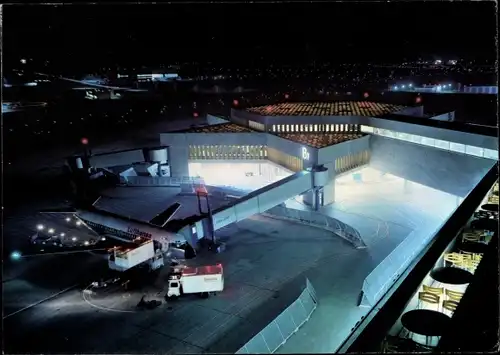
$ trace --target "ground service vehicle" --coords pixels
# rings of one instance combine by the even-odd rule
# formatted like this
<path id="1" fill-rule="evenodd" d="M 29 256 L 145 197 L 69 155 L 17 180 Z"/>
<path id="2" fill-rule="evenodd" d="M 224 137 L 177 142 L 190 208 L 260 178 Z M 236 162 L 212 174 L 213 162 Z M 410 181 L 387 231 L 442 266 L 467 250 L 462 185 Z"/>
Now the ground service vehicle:
<path id="1" fill-rule="evenodd" d="M 175 268 L 173 272 L 169 275 L 168 284 L 167 298 L 174 299 L 184 294 L 198 294 L 203 297 L 208 297 L 212 293 L 223 291 L 224 285 L 223 268 L 221 264 L 216 264 L 218 265 L 194 267 Z"/>

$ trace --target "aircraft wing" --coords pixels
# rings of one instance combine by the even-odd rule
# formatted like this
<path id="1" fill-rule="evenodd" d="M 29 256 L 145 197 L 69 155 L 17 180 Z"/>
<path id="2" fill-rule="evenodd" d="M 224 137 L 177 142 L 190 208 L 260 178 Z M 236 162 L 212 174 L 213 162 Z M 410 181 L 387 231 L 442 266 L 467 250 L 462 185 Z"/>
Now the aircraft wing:
<path id="1" fill-rule="evenodd" d="M 148 222 L 157 226 L 164 227 L 171 219 L 179 209 L 181 206 L 181 204 L 177 202 L 170 206 L 165 210 L 162 212 L 158 214 L 152 219 Z"/>

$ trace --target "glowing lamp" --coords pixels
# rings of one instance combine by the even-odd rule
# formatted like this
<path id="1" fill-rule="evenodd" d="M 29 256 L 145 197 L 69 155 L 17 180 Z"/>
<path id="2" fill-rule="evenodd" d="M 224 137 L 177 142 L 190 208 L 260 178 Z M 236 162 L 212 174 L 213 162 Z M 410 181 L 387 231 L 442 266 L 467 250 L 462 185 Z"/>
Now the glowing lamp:
<path id="1" fill-rule="evenodd" d="M 20 252 L 16 251 L 14 252 L 12 252 L 11 255 L 11 259 L 14 260 L 19 260 L 21 257 L 22 256 Z"/>
<path id="2" fill-rule="evenodd" d="M 197 118 L 199 115 L 197 112 L 194 112 L 193 115 L 193 117 Z"/>
<path id="3" fill-rule="evenodd" d="M 286 94 L 284 95 L 285 99 L 289 99 L 289 94 Z"/>
<path id="4" fill-rule="evenodd" d="M 421 103 L 422 100 L 420 96 L 418 96 L 417 98 L 416 96 L 415 102 L 417 103 Z"/>
<path id="5" fill-rule="evenodd" d="M 369 96 L 370 95 L 366 92 L 363 94 L 364 98 L 368 98 Z"/>
<path id="6" fill-rule="evenodd" d="M 81 142 L 83 145 L 87 145 L 89 141 L 88 140 L 87 138 L 83 137 L 82 139 L 81 137 Z"/>
<path id="7" fill-rule="evenodd" d="M 238 106 L 239 103 L 238 100 L 234 99 L 236 100 L 233 100 L 233 104 L 234 106 Z"/>

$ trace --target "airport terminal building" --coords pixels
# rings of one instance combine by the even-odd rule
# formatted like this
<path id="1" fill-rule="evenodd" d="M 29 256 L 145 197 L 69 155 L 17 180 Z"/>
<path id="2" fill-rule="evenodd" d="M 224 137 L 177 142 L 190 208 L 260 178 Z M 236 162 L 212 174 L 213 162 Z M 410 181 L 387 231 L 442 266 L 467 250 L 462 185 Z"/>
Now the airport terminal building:
<path id="1" fill-rule="evenodd" d="M 322 103 L 286 103 L 232 110 L 230 117 L 207 116 L 207 124 L 180 131 L 159 134 L 161 146 L 90 157 L 90 166 L 105 168 L 120 176 L 121 185 L 129 187 L 164 187 L 150 189 L 148 202 L 141 202 L 145 190 L 122 189 L 121 195 L 133 197 L 119 199 L 121 214 L 147 221 L 154 215 L 146 213 L 153 203 L 159 210 L 176 203 L 180 206 L 173 220 L 165 224 L 165 229 L 196 248 L 200 239 L 223 240 L 229 247 L 215 257 L 225 265 L 227 286 L 234 288 L 223 297 L 238 297 L 239 291 L 260 285 L 261 304 L 272 304 L 273 297 L 269 290 L 285 290 L 289 279 L 302 283 L 307 276 L 306 288 L 298 299 L 310 306 L 300 322 L 309 321 L 295 335 L 273 347 L 283 353 L 306 352 L 328 353 L 339 347 L 411 263 L 433 243 L 442 227 L 470 198 L 471 192 L 484 181 L 498 162 L 498 137 L 492 128 L 442 120 L 454 114 L 448 112 L 435 117 L 424 116 L 423 106 L 403 106 L 363 101 Z M 280 331 L 298 327 L 284 321 L 282 330 L 271 330 L 259 323 L 251 333 L 244 329 L 237 312 L 230 332 L 220 338 L 222 343 L 232 337 L 232 344 L 220 345 L 224 352 L 249 353 L 271 353 L 270 342 L 286 337 Z M 207 196 L 206 207 L 200 205 L 199 190 Z M 115 200 L 102 198 L 100 208 L 104 209 Z M 247 306 L 248 298 L 242 300 L 233 300 Z"/>
<path id="2" fill-rule="evenodd" d="M 498 158 L 498 137 L 489 135 L 483 135 L 480 128 L 456 123 L 439 121 L 439 117 L 426 119 L 423 114 L 423 106 L 406 107 L 381 103 L 350 102 L 313 103 L 285 103 L 241 110 L 233 109 L 228 121 L 208 115 L 209 126 L 193 128 L 186 131 L 161 134 L 161 144 L 168 147 L 169 164 L 172 176 L 184 176 L 203 175 L 204 167 L 212 166 L 219 171 L 219 176 L 237 174 L 233 171 L 224 171 L 223 161 L 269 161 L 284 168 L 286 175 L 321 166 L 328 169 L 328 182 L 321 190 L 321 204 L 326 205 L 335 201 L 335 177 L 366 164 L 383 167 L 387 172 L 430 187 L 464 197 L 470 188 L 449 182 L 449 175 L 461 176 L 467 185 L 477 181 L 475 167 L 491 166 Z M 196 166 L 199 172 L 193 172 Z"/>

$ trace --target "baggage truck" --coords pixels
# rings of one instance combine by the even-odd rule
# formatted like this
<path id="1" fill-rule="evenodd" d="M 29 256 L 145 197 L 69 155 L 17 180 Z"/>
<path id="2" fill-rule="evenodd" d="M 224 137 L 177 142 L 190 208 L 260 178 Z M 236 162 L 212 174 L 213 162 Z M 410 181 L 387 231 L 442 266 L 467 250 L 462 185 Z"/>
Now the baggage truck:
<path id="1" fill-rule="evenodd" d="M 168 289 L 166 297 L 170 299 L 174 299 L 185 294 L 197 294 L 207 299 L 210 294 L 214 294 L 223 290 L 224 286 L 223 268 L 221 264 L 208 266 L 176 268 L 169 276 L 168 281 Z"/>

